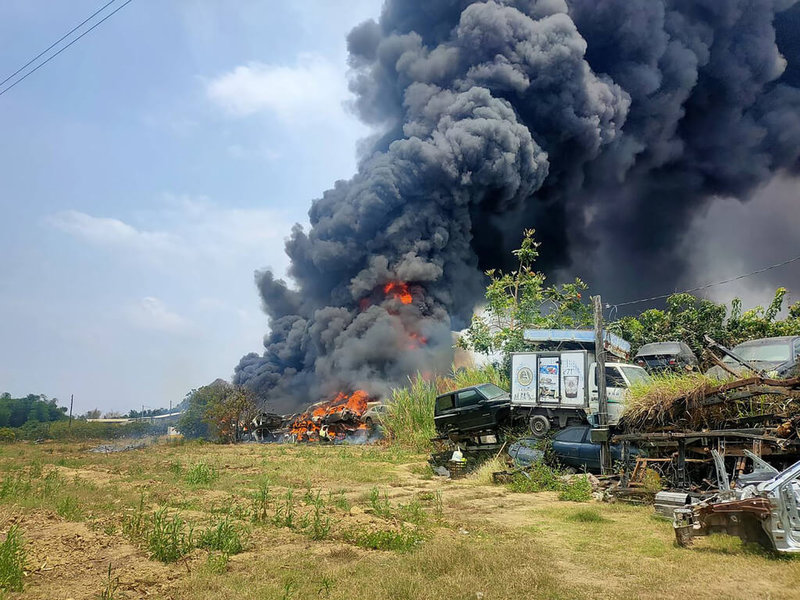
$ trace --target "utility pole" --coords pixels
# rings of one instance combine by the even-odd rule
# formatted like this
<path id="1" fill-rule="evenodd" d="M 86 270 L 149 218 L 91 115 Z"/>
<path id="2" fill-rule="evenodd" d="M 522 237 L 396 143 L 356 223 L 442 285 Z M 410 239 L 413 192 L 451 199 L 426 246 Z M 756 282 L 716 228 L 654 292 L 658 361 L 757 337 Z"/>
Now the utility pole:
<path id="1" fill-rule="evenodd" d="M 71 394 L 70 403 L 69 415 L 69 419 L 68 428 L 71 428 L 72 419 L 73 411 L 73 404 L 74 396 L 75 395 Z"/>
<path id="2" fill-rule="evenodd" d="M 605 367 L 605 347 L 604 340 L 602 302 L 601 297 L 598 295 L 593 297 L 594 313 L 595 347 L 596 372 L 598 397 L 599 428 L 605 430 L 605 434 L 601 442 L 601 470 L 602 474 L 610 473 L 612 467 L 608 431 L 608 404 L 606 388 Z"/>

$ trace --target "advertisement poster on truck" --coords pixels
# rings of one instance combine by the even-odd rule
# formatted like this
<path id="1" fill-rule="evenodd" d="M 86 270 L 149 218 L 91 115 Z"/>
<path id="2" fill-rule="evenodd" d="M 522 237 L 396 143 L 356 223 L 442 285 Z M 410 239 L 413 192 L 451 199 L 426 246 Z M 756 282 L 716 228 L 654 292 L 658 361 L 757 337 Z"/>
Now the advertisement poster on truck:
<path id="1" fill-rule="evenodd" d="M 577 406 L 583 406 L 586 400 L 585 395 L 585 352 L 565 352 L 561 354 L 561 377 L 562 403 Z"/>
<path id="2" fill-rule="evenodd" d="M 512 356 L 512 373 L 513 377 L 512 386 L 512 402 L 522 404 L 532 404 L 536 403 L 537 370 L 537 356 L 534 354 L 516 354 Z"/>
<path id="3" fill-rule="evenodd" d="M 559 386 L 560 380 L 559 357 L 539 357 L 539 402 L 559 402 Z"/>

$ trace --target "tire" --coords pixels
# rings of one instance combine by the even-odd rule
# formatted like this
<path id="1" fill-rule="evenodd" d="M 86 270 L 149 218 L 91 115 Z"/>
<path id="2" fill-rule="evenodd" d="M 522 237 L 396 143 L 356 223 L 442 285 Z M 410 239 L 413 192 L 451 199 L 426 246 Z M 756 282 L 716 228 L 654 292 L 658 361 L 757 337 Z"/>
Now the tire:
<path id="1" fill-rule="evenodd" d="M 537 438 L 541 438 L 545 436 L 551 427 L 549 419 L 543 415 L 534 415 L 530 417 L 528 426 L 531 434 Z"/>

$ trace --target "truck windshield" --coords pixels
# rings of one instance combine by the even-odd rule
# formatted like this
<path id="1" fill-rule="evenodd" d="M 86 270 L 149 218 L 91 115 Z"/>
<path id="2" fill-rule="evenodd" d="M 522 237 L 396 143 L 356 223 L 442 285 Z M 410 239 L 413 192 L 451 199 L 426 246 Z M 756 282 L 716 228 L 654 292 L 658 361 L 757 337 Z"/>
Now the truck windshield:
<path id="1" fill-rule="evenodd" d="M 507 392 L 495 385 L 486 383 L 475 387 L 489 400 L 492 400 L 502 396 L 507 395 Z"/>
<path id="2" fill-rule="evenodd" d="M 620 367 L 632 386 L 640 383 L 649 383 L 651 379 L 647 372 L 640 367 L 626 365 Z"/>

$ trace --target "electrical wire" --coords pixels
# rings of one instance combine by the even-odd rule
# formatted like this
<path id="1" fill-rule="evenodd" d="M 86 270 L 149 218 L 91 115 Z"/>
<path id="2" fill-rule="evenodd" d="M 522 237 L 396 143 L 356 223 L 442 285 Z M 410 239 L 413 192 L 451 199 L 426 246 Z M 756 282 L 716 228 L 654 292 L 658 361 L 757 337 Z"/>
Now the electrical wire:
<path id="1" fill-rule="evenodd" d="M 99 9 L 52 44 L 10 75 L 0 83 L 0 88 L 7 82 L 18 74 L 30 65 L 81 27 L 110 5 L 112 4 L 117 0 L 111 0 Z"/>
<path id="2" fill-rule="evenodd" d="M 133 0 L 126 0 L 125 2 L 80 35 L 45 60 L 12 84 L 1 91 L 0 92 L 0 96 L 1 96 L 13 88 L 42 67 L 48 63 L 71 46 L 108 19 L 131 2 Z"/>
<path id="3" fill-rule="evenodd" d="M 618 307 L 664 299 L 676 294 L 689 293 L 703 290 L 736 281 L 780 267 L 781 267 L 800 260 L 800 255 L 782 262 L 755 270 L 755 271 L 720 281 L 689 289 L 678 292 L 673 292 L 656 296 L 614 304 L 606 304 L 605 308 L 618 308 Z"/>

